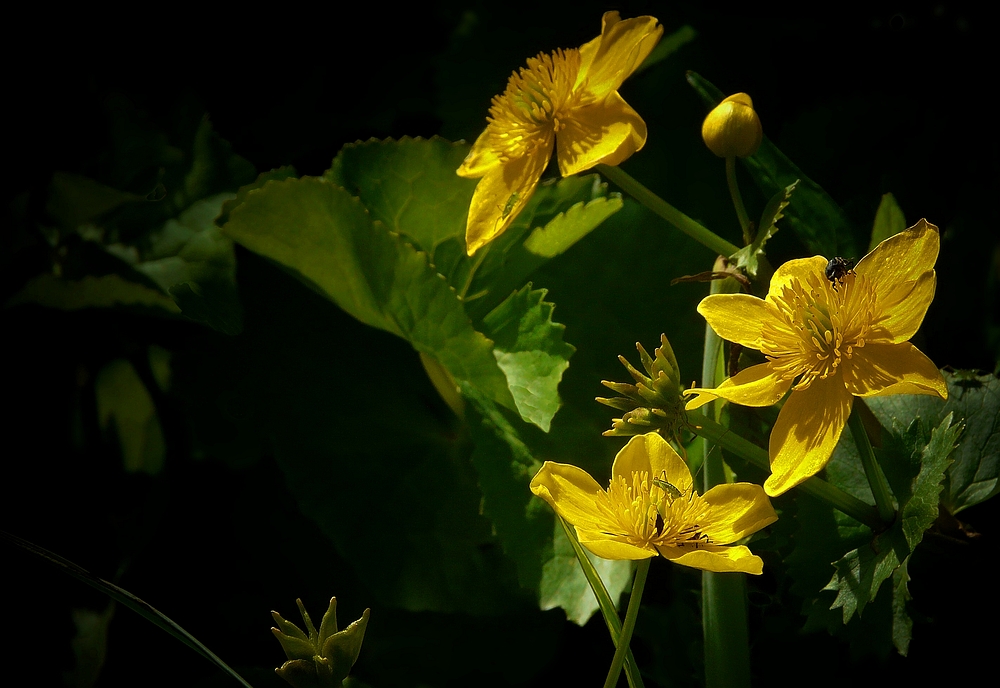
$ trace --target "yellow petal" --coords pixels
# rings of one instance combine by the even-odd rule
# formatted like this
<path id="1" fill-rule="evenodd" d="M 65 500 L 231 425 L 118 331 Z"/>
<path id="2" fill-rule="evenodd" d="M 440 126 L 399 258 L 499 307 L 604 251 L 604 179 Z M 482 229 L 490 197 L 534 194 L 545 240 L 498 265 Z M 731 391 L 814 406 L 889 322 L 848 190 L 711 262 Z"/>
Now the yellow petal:
<path id="1" fill-rule="evenodd" d="M 916 280 L 923 274 L 933 269 L 940 247 L 940 239 L 937 227 L 922 219 L 912 227 L 883 241 L 856 265 L 855 270 L 859 275 L 863 275 L 874 284 L 876 296 L 881 304 L 896 286 L 905 282 Z"/>
<path id="2" fill-rule="evenodd" d="M 654 557 L 658 554 L 652 547 L 644 548 L 619 540 L 614 537 L 598 531 L 589 531 L 577 529 L 578 538 L 583 546 L 599 557 L 612 560 L 637 560 Z"/>
<path id="3" fill-rule="evenodd" d="M 663 27 L 658 25 L 656 17 L 644 16 L 622 21 L 617 12 L 606 12 L 603 18 L 600 40 L 591 41 L 581 47 L 582 66 L 576 84 L 598 99 L 618 90 L 624 80 L 642 63 L 658 42 L 663 32 Z"/>
<path id="4" fill-rule="evenodd" d="M 757 350 L 761 350 L 761 338 L 762 324 L 766 321 L 777 321 L 766 301 L 754 296 L 742 294 L 717 294 L 708 296 L 699 303 L 697 309 L 716 333 L 723 339 Z"/>
<path id="5" fill-rule="evenodd" d="M 772 405 L 781 399 L 791 386 L 791 381 L 782 379 L 774 374 L 768 363 L 755 365 L 741 371 L 735 376 L 726 380 L 715 389 L 703 388 L 695 388 L 683 391 L 685 395 L 696 394 L 700 396 L 686 403 L 685 410 L 693 410 L 712 400 L 720 398 L 746 406 L 760 407 Z"/>
<path id="6" fill-rule="evenodd" d="M 632 473 L 648 472 L 650 478 L 662 478 L 676 487 L 683 493 L 689 490 L 693 481 L 689 468 L 668 442 L 655 432 L 632 437 L 626 445 L 616 456 L 612 469 L 613 477 L 623 477 L 628 485 L 632 484 Z"/>
<path id="7" fill-rule="evenodd" d="M 489 127 L 477 138 L 466 158 L 456 172 L 460 176 L 467 178 L 478 178 L 483 176 L 493 168 L 500 165 L 500 161 L 495 154 L 489 144 Z"/>
<path id="8" fill-rule="evenodd" d="M 740 572 L 757 575 L 762 574 L 763 564 L 761 559 L 744 546 L 723 546 L 704 545 L 697 549 L 662 546 L 658 547 L 660 554 L 675 563 L 703 570 L 717 572 Z"/>
<path id="9" fill-rule="evenodd" d="M 782 408 L 770 435 L 769 450 L 772 473 L 763 485 L 768 496 L 777 496 L 819 472 L 828 463 L 850 413 L 853 397 L 845 388 L 843 381 L 838 374 L 825 380 L 817 379 L 807 389 L 793 391 Z"/>
<path id="10" fill-rule="evenodd" d="M 845 367 L 843 372 L 848 391 L 853 395 L 863 397 L 897 394 L 936 394 L 943 399 L 947 399 L 947 385 L 941 373 L 930 359 L 909 342 L 895 344 L 868 343 L 865 347 L 855 350 L 854 356 Z"/>
<path id="11" fill-rule="evenodd" d="M 559 123 L 566 126 L 557 133 L 557 156 L 562 176 L 569 176 L 591 168 L 598 164 L 618 165 L 644 146 L 646 139 L 646 125 L 640 116 L 616 93 L 611 93 L 608 97 L 597 103 L 574 109 L 566 120 Z"/>
<path id="12" fill-rule="evenodd" d="M 793 281 L 804 282 L 810 275 L 825 274 L 825 270 L 828 260 L 822 256 L 814 256 L 809 258 L 791 260 L 784 263 L 776 270 L 771 279 L 768 294 L 768 300 L 773 300 L 774 296 L 780 294 L 784 288 L 791 287 Z"/>
<path id="13" fill-rule="evenodd" d="M 553 509 L 569 523 L 581 529 L 600 531 L 607 529 L 597 509 L 597 504 L 604 491 L 589 473 L 575 466 L 546 461 L 533 478 L 530 484 L 531 492 L 546 501 Z"/>
<path id="14" fill-rule="evenodd" d="M 936 287 L 936 273 L 932 270 L 921 274 L 917 280 L 904 283 L 891 290 L 885 298 L 884 302 L 880 301 L 877 305 L 884 315 L 875 325 L 884 329 L 889 340 L 895 344 L 909 340 L 919 328 L 929 306 L 933 299 Z"/>
<path id="15" fill-rule="evenodd" d="M 481 247 L 489 243 L 507 229 L 532 195 L 547 164 L 552 148 L 551 136 L 544 146 L 535 154 L 525 156 L 489 170 L 476 186 L 470 206 L 466 233 L 467 253 L 471 256 Z"/>
<path id="16" fill-rule="evenodd" d="M 706 522 L 701 531 L 710 538 L 713 543 L 723 545 L 737 541 L 763 528 L 777 520 L 777 516 L 762 487 L 751 483 L 719 484 L 704 493 L 704 500 L 711 506 L 705 517 Z"/>

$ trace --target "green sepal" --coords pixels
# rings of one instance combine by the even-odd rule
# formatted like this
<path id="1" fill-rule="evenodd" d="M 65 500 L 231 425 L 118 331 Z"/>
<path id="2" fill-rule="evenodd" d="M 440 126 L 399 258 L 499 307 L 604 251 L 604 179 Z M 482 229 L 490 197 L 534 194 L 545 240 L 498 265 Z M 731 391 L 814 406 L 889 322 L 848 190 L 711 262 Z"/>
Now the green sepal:
<path id="1" fill-rule="evenodd" d="M 906 229 L 905 217 L 892 193 L 887 193 L 882 196 L 874 221 L 868 251 L 872 250 L 881 242 L 901 232 Z"/>

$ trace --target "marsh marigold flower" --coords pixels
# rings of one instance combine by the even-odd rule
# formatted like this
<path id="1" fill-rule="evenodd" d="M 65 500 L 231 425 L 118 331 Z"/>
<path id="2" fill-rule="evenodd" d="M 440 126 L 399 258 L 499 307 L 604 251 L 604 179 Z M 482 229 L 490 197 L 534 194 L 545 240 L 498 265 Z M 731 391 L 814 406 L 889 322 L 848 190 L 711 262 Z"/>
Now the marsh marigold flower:
<path id="1" fill-rule="evenodd" d="M 690 470 L 668 443 L 655 432 L 633 437 L 615 458 L 609 488 L 605 490 L 585 471 L 573 465 L 545 462 L 531 482 L 531 491 L 546 501 L 561 517 L 574 526 L 582 545 L 601 558 L 621 560 L 637 560 L 662 555 L 675 563 L 710 571 L 736 571 L 755 574 L 762 573 L 762 561 L 745 546 L 731 544 L 774 522 L 777 517 L 761 486 L 747 483 L 717 485 L 701 496 L 695 491 Z"/>
<path id="2" fill-rule="evenodd" d="M 573 175 L 602 163 L 616 166 L 643 147 L 647 136 L 644 120 L 616 93 L 624 80 L 638 68 L 656 44 L 664 31 L 655 18 L 647 16 L 621 21 L 618 12 L 606 12 L 603 17 L 601 35 L 577 49 L 560 50 L 528 59 L 527 66 L 512 74 L 503 93 L 493 98 L 486 130 L 480 135 L 457 173 L 466 178 L 480 178 L 470 206 L 466 236 L 469 256 L 505 231 L 531 197 L 555 148 L 561 175 Z"/>
<path id="3" fill-rule="evenodd" d="M 882 242 L 849 271 L 846 264 L 820 256 L 789 261 L 774 272 L 766 299 L 740 294 L 707 296 L 697 308 L 720 337 L 763 353 L 768 362 L 748 367 L 714 389 L 693 388 L 685 393 L 698 395 L 685 406 L 690 410 L 718 398 L 748 406 L 774 405 L 790 390 L 770 435 L 769 451 L 772 474 L 763 485 L 768 495 L 777 496 L 819 472 L 829 461 L 852 408 L 854 398 L 898 394 L 928 394 L 947 398 L 946 382 L 934 364 L 908 340 L 916 333 L 934 296 L 936 277 L 934 267 L 939 249 L 938 228 L 922 220 L 909 229 Z"/>

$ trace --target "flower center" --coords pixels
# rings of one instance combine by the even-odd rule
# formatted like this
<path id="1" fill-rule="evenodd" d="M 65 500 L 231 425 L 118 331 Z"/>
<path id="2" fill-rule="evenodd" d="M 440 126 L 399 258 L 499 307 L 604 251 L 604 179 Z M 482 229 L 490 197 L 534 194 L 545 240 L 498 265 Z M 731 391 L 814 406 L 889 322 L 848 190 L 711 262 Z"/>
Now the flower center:
<path id="1" fill-rule="evenodd" d="M 693 485 L 687 493 L 682 493 L 664 480 L 651 480 L 647 471 L 633 473 L 631 484 L 622 476 L 613 477 L 606 495 L 607 502 L 601 505 L 613 523 L 617 523 L 618 530 L 607 534 L 621 537 L 631 544 L 642 547 L 650 544 L 672 546 L 697 546 L 711 543 L 709 538 L 701 532 L 700 524 L 708 508 L 702 496 L 694 492 Z"/>
<path id="2" fill-rule="evenodd" d="M 504 93 L 493 98 L 489 116 L 487 132 L 492 150 L 504 162 L 530 154 L 543 147 L 551 145 L 551 136 L 566 126 L 560 118 L 574 97 L 573 87 L 581 64 L 579 49 L 556 50 L 552 55 L 542 53 L 527 60 L 527 67 L 520 68 L 519 72 L 511 75 Z"/>
<path id="3" fill-rule="evenodd" d="M 765 322 L 762 329 L 762 351 L 769 359 L 773 371 L 785 380 L 797 380 L 791 389 L 800 390 L 808 388 L 816 378 L 825 379 L 837 373 L 853 356 L 855 350 L 864 347 L 874 321 L 876 303 L 873 286 L 864 276 L 850 272 L 832 284 L 820 270 L 802 280 L 794 277 L 773 299 L 772 305 L 776 308 L 780 325 Z"/>

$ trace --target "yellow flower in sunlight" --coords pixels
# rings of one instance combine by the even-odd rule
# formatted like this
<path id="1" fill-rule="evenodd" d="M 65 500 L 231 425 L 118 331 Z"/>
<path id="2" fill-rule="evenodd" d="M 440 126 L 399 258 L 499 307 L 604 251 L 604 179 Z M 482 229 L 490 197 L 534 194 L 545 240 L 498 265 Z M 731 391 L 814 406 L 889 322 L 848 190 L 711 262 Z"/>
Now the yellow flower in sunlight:
<path id="1" fill-rule="evenodd" d="M 828 463 L 852 408 L 853 398 L 899 394 L 934 394 L 947 399 L 946 383 L 935 365 L 908 340 L 916 333 L 934 296 L 936 281 L 934 267 L 939 249 L 938 227 L 923 221 L 881 243 L 849 271 L 843 259 L 828 260 L 821 256 L 789 261 L 774 272 L 766 299 L 740 294 L 707 296 L 697 308 L 720 337 L 762 352 L 769 361 L 747 368 L 714 389 L 693 388 L 685 393 L 699 395 L 685 406 L 690 410 L 718 398 L 748 406 L 774 405 L 791 389 L 772 430 L 769 447 L 772 474 L 763 485 L 768 495 L 777 496 L 819 472 Z"/>
<path id="2" fill-rule="evenodd" d="M 606 12 L 603 19 L 601 35 L 577 49 L 557 50 L 550 55 L 541 53 L 510 77 L 504 93 L 493 98 L 486 130 L 481 134 L 457 173 L 466 178 L 482 178 L 475 189 L 468 216 L 466 239 L 469 256 L 505 231 L 531 197 L 555 148 L 562 176 L 575 174 L 600 164 L 617 165 L 643 147 L 647 136 L 644 120 L 616 93 L 622 82 L 638 68 L 656 44 L 664 31 L 655 18 L 647 16 L 621 21 L 618 12 Z"/>
<path id="3" fill-rule="evenodd" d="M 745 546 L 731 544 L 774 522 L 778 518 L 760 486 L 747 483 L 717 485 L 701 496 L 695 491 L 690 470 L 668 443 L 656 433 L 634 436 L 615 458 L 607 492 L 585 471 L 573 465 L 545 462 L 531 482 L 531 491 L 546 501 L 563 518 L 575 527 L 581 544 L 595 554 L 606 559 L 637 560 L 662 555 L 675 563 L 715 572 L 734 571 L 756 574 L 762 573 L 762 561 Z"/>

